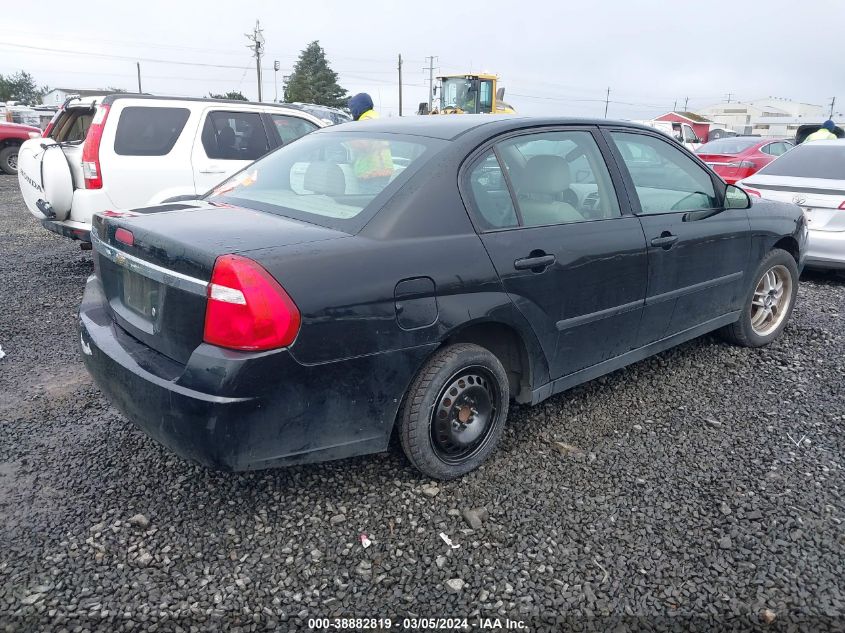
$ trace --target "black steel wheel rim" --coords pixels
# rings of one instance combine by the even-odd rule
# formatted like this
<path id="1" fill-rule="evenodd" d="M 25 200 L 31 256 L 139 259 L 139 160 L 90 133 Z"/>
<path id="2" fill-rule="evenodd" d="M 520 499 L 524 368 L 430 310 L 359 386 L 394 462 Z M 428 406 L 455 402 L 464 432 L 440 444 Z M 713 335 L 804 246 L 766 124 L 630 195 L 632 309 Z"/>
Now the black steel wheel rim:
<path id="1" fill-rule="evenodd" d="M 498 383 L 490 371 L 480 366 L 462 368 L 446 381 L 433 405 L 430 422 L 430 437 L 432 448 L 439 459 L 446 463 L 453 464 L 463 463 L 481 451 L 488 441 L 498 420 L 499 410 L 498 404 L 500 393 Z"/>

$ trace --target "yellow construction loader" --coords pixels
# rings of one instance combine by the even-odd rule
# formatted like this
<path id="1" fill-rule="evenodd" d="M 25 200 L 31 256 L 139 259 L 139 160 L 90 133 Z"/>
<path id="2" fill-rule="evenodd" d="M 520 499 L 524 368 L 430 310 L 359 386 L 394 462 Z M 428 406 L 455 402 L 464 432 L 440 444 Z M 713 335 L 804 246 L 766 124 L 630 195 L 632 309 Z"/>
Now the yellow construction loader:
<path id="1" fill-rule="evenodd" d="M 435 89 L 435 94 L 439 99 L 439 107 L 432 110 L 431 114 L 514 114 L 515 110 L 502 100 L 504 96 L 504 87 L 497 87 L 498 76 L 489 74 L 467 74 L 437 77 L 438 83 Z"/>

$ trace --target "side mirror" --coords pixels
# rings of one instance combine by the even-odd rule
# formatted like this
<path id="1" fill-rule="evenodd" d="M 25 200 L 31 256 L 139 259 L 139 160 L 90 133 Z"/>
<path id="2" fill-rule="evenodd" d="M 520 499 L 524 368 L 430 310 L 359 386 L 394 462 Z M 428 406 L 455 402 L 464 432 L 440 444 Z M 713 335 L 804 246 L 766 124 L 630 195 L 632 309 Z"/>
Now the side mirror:
<path id="1" fill-rule="evenodd" d="M 751 200 L 748 194 L 742 189 L 734 185 L 727 185 L 725 197 L 725 208 L 732 209 L 748 209 L 751 205 Z"/>

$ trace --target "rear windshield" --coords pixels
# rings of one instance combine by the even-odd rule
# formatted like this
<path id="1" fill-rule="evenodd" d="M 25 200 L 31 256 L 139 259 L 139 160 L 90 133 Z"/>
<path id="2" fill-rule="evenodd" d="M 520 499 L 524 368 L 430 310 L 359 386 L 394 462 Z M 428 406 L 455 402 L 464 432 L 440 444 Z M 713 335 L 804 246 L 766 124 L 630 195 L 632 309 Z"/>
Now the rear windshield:
<path id="1" fill-rule="evenodd" d="M 828 141 L 816 141 L 805 145 L 801 145 L 787 152 L 768 165 L 761 169 L 758 173 L 763 175 L 845 180 L 845 145 Z"/>
<path id="2" fill-rule="evenodd" d="M 383 191 L 386 196 L 394 191 L 446 141 L 414 136 L 344 132 L 324 132 L 310 134 L 260 159 L 220 185 L 206 196 L 211 201 L 228 203 L 269 212 L 351 232 L 358 231 L 372 214 Z"/>
<path id="3" fill-rule="evenodd" d="M 701 145 L 696 151 L 697 154 L 714 154 L 735 155 L 743 152 L 760 142 L 759 138 L 747 139 L 733 137 L 715 140 Z"/>
<path id="4" fill-rule="evenodd" d="M 187 108 L 141 107 L 126 107 L 120 114 L 114 145 L 114 152 L 119 155 L 142 156 L 163 156 L 171 151 L 183 129 L 190 113 Z"/>
<path id="5" fill-rule="evenodd" d="M 95 112 L 95 108 L 81 107 L 71 107 L 59 112 L 49 135 L 54 141 L 62 143 L 71 143 L 84 141 Z"/>

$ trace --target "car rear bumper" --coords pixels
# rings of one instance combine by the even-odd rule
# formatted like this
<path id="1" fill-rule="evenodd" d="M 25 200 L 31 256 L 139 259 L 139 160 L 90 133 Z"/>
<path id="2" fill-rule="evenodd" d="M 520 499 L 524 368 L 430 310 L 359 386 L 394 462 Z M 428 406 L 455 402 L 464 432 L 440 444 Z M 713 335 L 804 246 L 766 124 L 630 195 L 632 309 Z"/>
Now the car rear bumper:
<path id="1" fill-rule="evenodd" d="M 86 367 L 107 397 L 125 416 L 155 440 L 182 456 L 212 468 L 227 470 L 245 470 L 335 459 L 386 450 L 401 399 L 417 370 L 430 352 L 429 346 L 312 366 L 300 365 L 287 350 L 259 353 L 240 353 L 202 343 L 184 366 L 162 355 L 130 336 L 112 321 L 99 280 L 94 275 L 88 279 L 79 315 L 80 346 Z"/>
<path id="2" fill-rule="evenodd" d="M 43 227 L 50 231 L 65 237 L 86 242 L 90 242 L 90 224 L 86 225 L 81 223 L 70 221 L 61 221 L 42 219 L 41 223 Z"/>
<path id="3" fill-rule="evenodd" d="M 810 230 L 809 233 L 805 263 L 806 267 L 818 269 L 845 269 L 845 231 L 826 231 Z"/>

